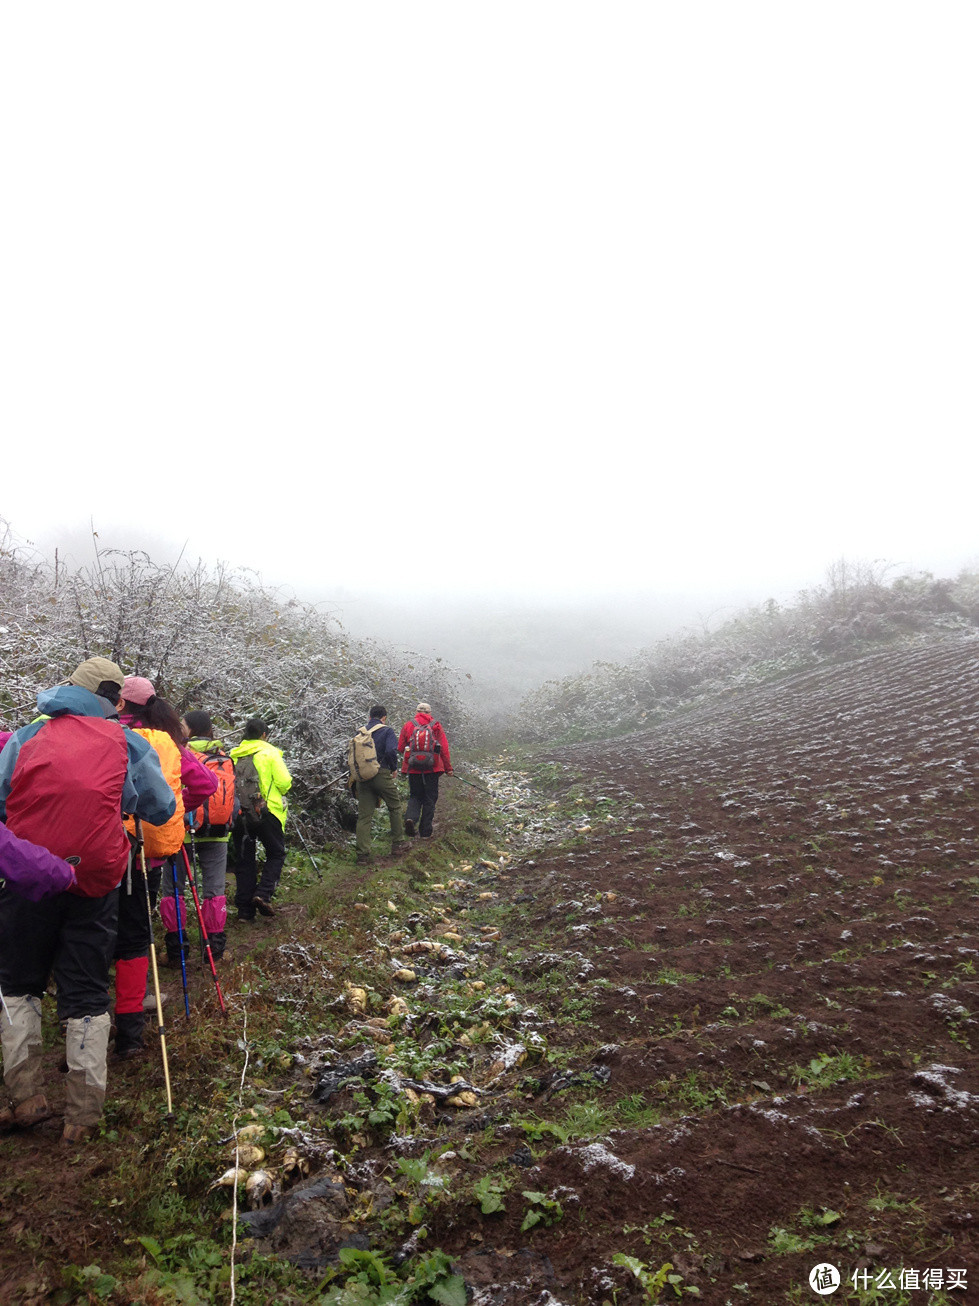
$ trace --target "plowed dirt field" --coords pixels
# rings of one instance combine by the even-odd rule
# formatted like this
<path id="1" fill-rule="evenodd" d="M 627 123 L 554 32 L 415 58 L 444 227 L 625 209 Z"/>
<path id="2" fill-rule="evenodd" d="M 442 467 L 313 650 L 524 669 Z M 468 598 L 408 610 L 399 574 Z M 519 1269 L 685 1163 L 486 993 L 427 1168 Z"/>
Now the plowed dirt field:
<path id="1" fill-rule="evenodd" d="M 833 1263 L 843 1281 L 834 1299 L 925 1302 L 952 1287 L 951 1300 L 979 1301 L 979 929 L 979 846 L 975 780 L 979 766 L 979 644 L 956 640 L 907 652 L 888 652 L 719 699 L 640 736 L 565 750 L 554 758 L 578 779 L 580 846 L 510 868 L 506 893 L 523 904 L 524 930 L 512 922 L 510 939 L 545 937 L 555 967 L 554 928 L 564 922 L 566 984 L 593 1002 L 589 1018 L 604 1043 L 590 1063 L 608 1076 L 603 1099 L 617 1106 L 617 1124 L 596 1143 L 555 1145 L 538 1155 L 525 1187 L 566 1193 L 564 1219 L 523 1253 L 515 1220 L 484 1221 L 477 1251 L 446 1228 L 441 1245 L 457 1252 L 483 1303 L 642 1301 L 638 1280 L 616 1298 L 607 1268 L 611 1250 L 627 1251 L 654 1272 L 668 1259 L 683 1282 L 664 1289 L 663 1301 L 695 1286 L 706 1303 L 816 1301 L 808 1275 L 821 1262 Z"/>

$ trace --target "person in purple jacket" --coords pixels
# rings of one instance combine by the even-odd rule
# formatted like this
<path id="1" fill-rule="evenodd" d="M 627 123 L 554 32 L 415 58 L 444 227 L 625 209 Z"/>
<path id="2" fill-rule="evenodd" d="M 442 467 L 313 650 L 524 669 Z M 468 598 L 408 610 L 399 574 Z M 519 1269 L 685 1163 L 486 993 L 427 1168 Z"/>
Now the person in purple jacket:
<path id="1" fill-rule="evenodd" d="M 14 835 L 5 824 L 0 823 L 0 878 L 17 894 L 33 902 L 38 902 L 70 889 L 77 883 L 73 866 L 46 849 Z"/>
<path id="2" fill-rule="evenodd" d="M 69 889 L 76 884 L 76 876 L 72 866 L 43 847 L 17 837 L 0 821 L 0 880 L 4 880 L 12 890 L 31 901 L 37 902 Z M 12 732 L 0 728 L 0 752 L 12 736 Z"/>

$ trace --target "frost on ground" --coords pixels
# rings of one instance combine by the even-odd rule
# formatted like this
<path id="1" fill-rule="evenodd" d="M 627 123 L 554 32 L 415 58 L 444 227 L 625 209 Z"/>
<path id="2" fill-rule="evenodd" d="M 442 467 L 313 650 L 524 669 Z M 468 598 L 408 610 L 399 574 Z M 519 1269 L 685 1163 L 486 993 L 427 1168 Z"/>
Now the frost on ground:
<path id="1" fill-rule="evenodd" d="M 586 1175 L 598 1167 L 603 1167 L 624 1180 L 631 1180 L 635 1174 L 635 1166 L 626 1163 L 617 1157 L 600 1141 L 586 1146 L 565 1149 L 568 1154 L 574 1156 L 581 1164 Z"/>
<path id="2" fill-rule="evenodd" d="M 932 1064 L 917 1071 L 912 1078 L 912 1084 L 924 1090 L 923 1092 L 912 1091 L 910 1095 L 912 1100 L 916 1105 L 932 1109 L 940 1104 L 944 1110 L 957 1109 L 962 1110 L 979 1107 L 979 1095 L 956 1089 L 949 1081 L 949 1076 L 963 1074 L 962 1069 L 938 1064 Z"/>

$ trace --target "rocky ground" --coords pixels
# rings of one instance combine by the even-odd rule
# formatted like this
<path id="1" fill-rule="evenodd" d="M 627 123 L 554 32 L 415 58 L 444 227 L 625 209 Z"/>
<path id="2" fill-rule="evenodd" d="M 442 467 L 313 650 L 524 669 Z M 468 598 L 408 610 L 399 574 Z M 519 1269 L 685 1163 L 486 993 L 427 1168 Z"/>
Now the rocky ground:
<path id="1" fill-rule="evenodd" d="M 284 917 L 263 936 L 260 969 L 249 961 L 255 943 L 236 936 L 226 989 L 234 1026 L 218 1049 L 225 1068 L 217 1109 L 180 1172 L 200 1205 L 200 1228 L 226 1247 L 231 1189 L 209 1186 L 227 1163 L 228 1115 L 259 1122 L 270 1190 L 237 1193 L 246 1213 L 235 1252 L 242 1300 L 259 1301 L 277 1263 L 297 1272 L 264 1300 L 465 1302 L 486 1306 L 596 1306 L 689 1298 L 711 1303 L 815 1302 L 810 1271 L 830 1263 L 842 1279 L 835 1301 L 905 1303 L 979 1300 L 979 1063 L 977 1057 L 979 849 L 974 778 L 979 764 L 979 642 L 959 638 L 885 653 L 702 702 L 648 733 L 564 750 L 549 757 L 499 759 L 468 775 L 494 794 L 458 789 L 440 855 L 423 849 L 315 906 L 316 882 L 295 880 Z M 8 1300 L 54 1300 L 43 1221 L 59 1213 L 10 1181 L 11 1166 L 41 1167 L 56 1152 L 44 1137 L 0 1143 L 6 1174 L 0 1210 Z M 56 1163 L 80 1184 L 57 1199 L 89 1232 L 73 1226 L 70 1259 L 107 1266 L 113 1218 L 111 1165 L 90 1156 Z M 258 972 L 278 1002 L 279 1043 L 252 1047 L 252 1062 L 233 1083 L 250 1036 L 239 1020 L 259 989 Z M 151 1249 L 145 1266 L 114 1270 L 102 1300 L 167 1300 L 151 1265 L 174 1264 Z M 227 1266 L 193 1278 L 198 1301 L 226 1300 Z M 172 1175 L 172 1142 L 145 1143 L 144 1166 Z M 123 1146 L 137 1114 L 131 1103 L 110 1120 Z M 481 825 L 482 806 L 494 813 L 495 832 Z M 98 1211 L 79 1200 L 99 1189 Z M 34 1297 L 23 1288 L 29 1256 Z"/>

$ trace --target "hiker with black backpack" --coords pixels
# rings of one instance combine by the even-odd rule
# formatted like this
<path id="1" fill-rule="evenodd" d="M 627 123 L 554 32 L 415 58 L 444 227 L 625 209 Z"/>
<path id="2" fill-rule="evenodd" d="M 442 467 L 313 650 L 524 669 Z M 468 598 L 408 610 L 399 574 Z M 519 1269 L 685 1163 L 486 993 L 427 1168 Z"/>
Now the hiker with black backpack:
<path id="1" fill-rule="evenodd" d="M 206 711 L 194 710 L 186 713 L 182 719 L 188 737 L 187 746 L 216 778 L 219 787 L 201 805 L 186 814 L 188 829 L 185 839 L 185 847 L 200 873 L 202 889 L 201 912 L 214 960 L 221 960 L 225 950 L 227 909 L 226 880 L 229 841 L 238 806 L 235 791 L 235 764 L 222 742 L 215 738 L 211 717 Z M 179 937 L 174 919 L 174 930 L 166 935 L 167 957 L 179 952 Z M 181 886 L 186 874 L 181 872 Z"/>
<path id="2" fill-rule="evenodd" d="M 368 864 L 372 861 L 371 844 L 371 831 L 374 813 L 382 802 L 387 805 L 390 825 L 392 854 L 398 856 L 408 850 L 403 823 L 401 797 L 395 778 L 398 766 L 397 738 L 392 728 L 387 725 L 387 708 L 376 703 L 371 707 L 368 723 L 353 736 L 348 747 L 348 763 L 350 770 L 350 784 L 356 795 L 358 803 L 358 816 L 356 832 L 356 860 L 358 864 Z"/>
<path id="3" fill-rule="evenodd" d="M 246 722 L 241 743 L 230 751 L 235 764 L 236 791 L 240 807 L 239 821 L 241 838 L 236 867 L 237 879 L 236 904 L 239 920 L 253 921 L 257 911 L 268 917 L 276 915 L 271 903 L 286 859 L 284 833 L 287 811 L 286 793 L 291 789 L 292 779 L 284 763 L 282 751 L 268 742 L 268 725 L 261 718 L 251 718 Z M 260 881 L 257 870 L 257 845 L 260 841 L 265 851 L 265 860 Z"/>
<path id="4" fill-rule="evenodd" d="M 45 847 L 57 856 L 77 858 L 75 885 L 42 901 L 31 901 L 7 888 L 0 889 L 0 1034 L 4 1063 L 4 1085 L 12 1105 L 0 1108 L 0 1128 L 31 1127 L 52 1115 L 42 1084 L 42 1000 L 52 975 L 57 987 L 57 1015 L 65 1027 L 67 1073 L 63 1141 L 71 1145 L 92 1135 L 101 1116 L 106 1092 L 110 966 L 116 940 L 120 882 L 127 874 L 131 850 L 123 824 L 123 812 L 162 824 L 174 814 L 176 803 L 153 748 L 143 739 L 120 724 L 117 714 L 124 677 L 117 664 L 97 656 L 78 666 L 67 684 L 37 694 L 38 719 L 15 733 L 0 754 L 0 816 L 13 834 Z"/>
<path id="5" fill-rule="evenodd" d="M 404 822 L 405 832 L 410 837 L 430 838 L 432 834 L 434 813 L 438 797 L 440 774 L 452 774 L 448 741 L 441 724 L 433 720 L 431 706 L 426 702 L 420 702 L 414 718 L 403 725 L 397 745 L 398 752 L 403 754 L 402 773 L 408 776 L 409 795 Z"/>

